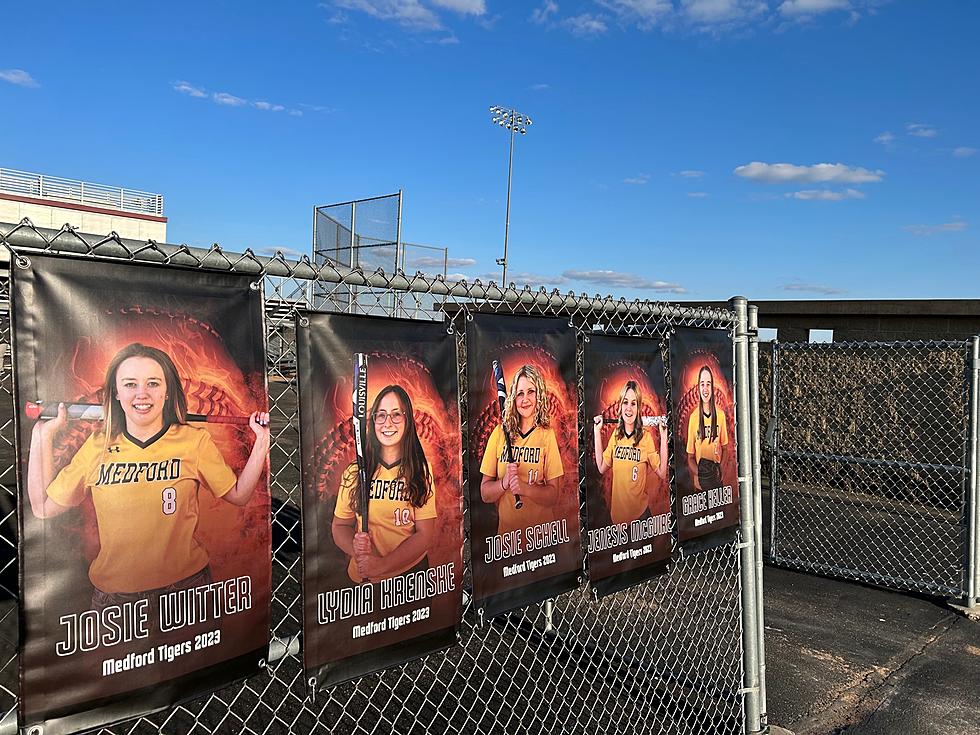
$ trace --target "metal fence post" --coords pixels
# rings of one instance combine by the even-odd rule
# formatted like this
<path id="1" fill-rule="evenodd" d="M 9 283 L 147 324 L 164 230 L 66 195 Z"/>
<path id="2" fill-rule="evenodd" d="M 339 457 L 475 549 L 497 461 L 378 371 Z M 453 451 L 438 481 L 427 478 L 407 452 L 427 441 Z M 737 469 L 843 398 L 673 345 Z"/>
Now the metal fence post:
<path id="1" fill-rule="evenodd" d="M 728 302 L 736 313 L 735 350 L 735 367 L 738 464 L 741 522 L 741 542 L 740 546 L 741 578 L 743 665 L 744 720 L 745 732 L 749 734 L 763 732 L 760 713 L 760 672 L 758 612 L 755 547 L 756 530 L 754 492 L 752 479 L 753 449 L 751 422 L 747 305 L 746 298 L 738 296 Z"/>
<path id="2" fill-rule="evenodd" d="M 763 529 L 763 517 L 761 475 L 760 405 L 759 392 L 759 350 L 758 327 L 758 306 L 748 306 L 748 314 L 750 389 L 751 428 L 752 440 L 752 482 L 755 517 L 755 529 L 754 541 L 756 584 L 756 617 L 758 632 L 760 704 L 762 728 L 766 727 L 767 721 L 766 668 L 764 632 L 764 567 L 762 537 Z"/>
<path id="3" fill-rule="evenodd" d="M 770 400 L 770 416 L 769 427 L 767 431 L 767 440 L 770 452 L 770 473 L 769 480 L 770 502 L 770 561 L 776 556 L 776 549 L 778 513 L 778 452 L 779 430 L 779 344 L 777 339 L 772 342 Z"/>
<path id="4" fill-rule="evenodd" d="M 966 506 L 966 523 L 967 539 L 965 600 L 964 605 L 970 609 L 977 604 L 978 567 L 978 524 L 980 513 L 978 506 L 978 463 L 978 432 L 980 428 L 978 424 L 978 407 L 980 400 L 977 393 L 980 386 L 980 337 L 975 336 L 970 339 L 970 381 L 969 456 L 969 482 Z"/>

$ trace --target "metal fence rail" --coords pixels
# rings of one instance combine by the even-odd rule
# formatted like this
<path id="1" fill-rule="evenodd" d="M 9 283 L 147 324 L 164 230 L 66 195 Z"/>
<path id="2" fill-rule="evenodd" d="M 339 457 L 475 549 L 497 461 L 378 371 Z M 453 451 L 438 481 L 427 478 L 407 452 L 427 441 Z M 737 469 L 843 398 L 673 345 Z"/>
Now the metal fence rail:
<path id="1" fill-rule="evenodd" d="M 975 408 L 971 408 L 974 345 L 970 342 L 898 342 L 892 343 L 774 344 L 772 362 L 773 419 L 777 425 L 772 455 L 772 499 L 771 560 L 777 564 L 837 577 L 941 596 L 968 598 L 968 543 L 974 506 L 969 500 L 973 482 L 971 436 L 976 427 Z"/>
<path id="2" fill-rule="evenodd" d="M 460 393 L 465 396 L 465 320 L 474 310 L 559 315 L 583 333 L 602 323 L 606 332 L 662 337 L 677 325 L 736 328 L 733 311 L 684 308 L 667 304 L 508 289 L 421 276 L 369 274 L 328 264 L 316 269 L 308 259 L 260 258 L 254 255 L 108 239 L 84 239 L 70 230 L 40 231 L 24 223 L 16 227 L 0 225 L 0 246 L 78 253 L 89 257 L 164 262 L 191 267 L 231 270 L 264 276 L 268 304 L 267 337 L 278 346 L 269 356 L 272 427 L 273 563 L 272 644 L 266 673 L 188 704 L 114 728 L 116 733 L 294 732 L 359 733 L 526 732 L 605 732 L 629 729 L 636 732 L 734 735 L 761 730 L 758 658 L 743 658 L 743 633 L 757 630 L 752 599 L 743 606 L 747 575 L 754 574 L 753 549 L 735 542 L 675 561 L 669 575 L 596 602 L 587 585 L 553 600 L 553 631 L 545 632 L 543 607 L 535 606 L 479 625 L 467 598 L 459 647 L 337 687 L 308 701 L 298 650 L 302 611 L 298 538 L 300 498 L 293 313 L 283 304 L 301 304 L 296 295 L 310 293 L 309 281 L 316 280 L 319 291 L 359 289 L 356 311 L 386 315 L 394 302 L 402 315 L 443 320 L 458 340 Z M 6 549 L 0 616 L 0 705 L 10 726 L 16 705 L 17 639 L 16 534 L 11 379 L 9 369 L 0 375 L 4 414 L 0 437 L 4 451 L 0 546 Z M 4 313 L 2 340 L 10 342 L 9 323 Z M 461 410 L 465 452 L 466 410 Z"/>
<path id="3" fill-rule="evenodd" d="M 0 192 L 109 208 L 163 217 L 164 200 L 162 195 L 143 191 L 21 171 L 7 168 L 0 168 Z"/>

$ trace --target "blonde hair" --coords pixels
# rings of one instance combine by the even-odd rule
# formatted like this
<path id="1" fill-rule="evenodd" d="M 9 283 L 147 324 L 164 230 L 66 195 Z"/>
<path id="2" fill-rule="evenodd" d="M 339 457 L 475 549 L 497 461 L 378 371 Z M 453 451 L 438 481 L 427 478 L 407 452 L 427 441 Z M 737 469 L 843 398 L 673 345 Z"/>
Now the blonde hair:
<path id="1" fill-rule="evenodd" d="M 539 371 L 533 365 L 525 364 L 514 374 L 504 407 L 503 426 L 512 436 L 520 433 L 520 416 L 515 409 L 514 404 L 518 381 L 523 377 L 532 383 L 536 393 L 537 402 L 535 420 L 535 426 L 546 427 L 550 426 L 550 418 L 548 410 L 548 396 L 545 382 Z"/>
<path id="2" fill-rule="evenodd" d="M 634 446 L 637 446 L 642 438 L 644 430 L 641 413 L 642 405 L 642 393 L 636 380 L 627 380 L 620 393 L 618 406 L 619 416 L 616 432 L 617 440 L 626 437 L 625 422 L 622 415 L 622 406 L 628 391 L 633 390 L 635 394 L 637 406 L 633 433 L 632 437 Z"/>

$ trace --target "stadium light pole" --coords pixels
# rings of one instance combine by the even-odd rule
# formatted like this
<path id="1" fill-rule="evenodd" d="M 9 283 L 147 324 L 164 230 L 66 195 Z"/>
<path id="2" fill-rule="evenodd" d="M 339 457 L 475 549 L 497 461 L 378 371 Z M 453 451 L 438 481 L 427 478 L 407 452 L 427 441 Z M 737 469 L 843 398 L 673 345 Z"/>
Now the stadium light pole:
<path id="1" fill-rule="evenodd" d="M 509 226 L 514 146 L 515 137 L 517 133 L 524 135 L 532 122 L 530 118 L 516 110 L 495 105 L 489 108 L 492 123 L 496 124 L 510 131 L 510 142 L 505 227 L 504 250 L 503 257 L 496 260 L 497 265 L 502 266 L 502 277 L 501 286 L 506 289 L 506 279 L 508 259 Z"/>

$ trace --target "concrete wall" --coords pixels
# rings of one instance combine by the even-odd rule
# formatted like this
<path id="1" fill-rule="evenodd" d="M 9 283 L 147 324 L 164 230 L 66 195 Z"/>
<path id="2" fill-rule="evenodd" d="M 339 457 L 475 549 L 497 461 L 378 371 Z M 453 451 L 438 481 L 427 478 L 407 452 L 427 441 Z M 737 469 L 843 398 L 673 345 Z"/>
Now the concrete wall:
<path id="1" fill-rule="evenodd" d="M 14 201 L 0 197 L 0 222 L 17 223 L 27 216 L 37 227 L 59 229 L 66 223 L 75 227 L 81 232 L 98 235 L 105 235 L 114 230 L 120 237 L 140 240 L 152 239 L 159 242 L 166 242 L 166 221 L 156 221 L 127 216 L 123 212 L 110 214 L 73 209 L 51 205 Z"/>

